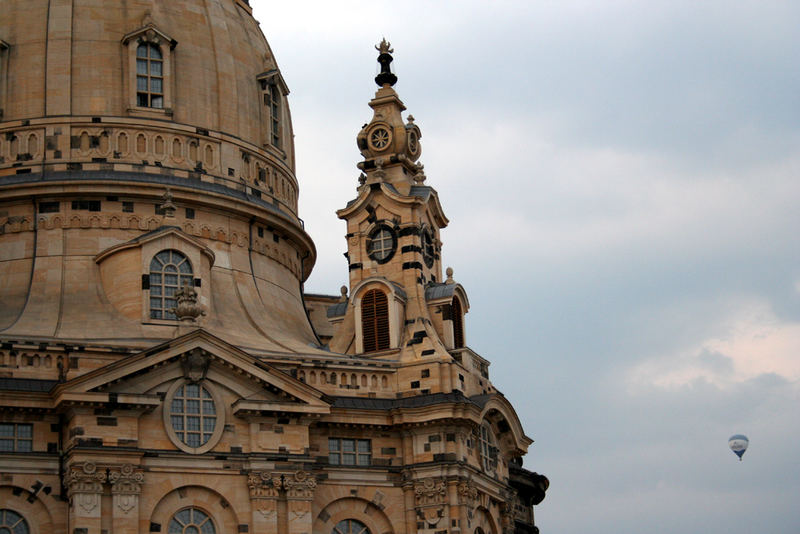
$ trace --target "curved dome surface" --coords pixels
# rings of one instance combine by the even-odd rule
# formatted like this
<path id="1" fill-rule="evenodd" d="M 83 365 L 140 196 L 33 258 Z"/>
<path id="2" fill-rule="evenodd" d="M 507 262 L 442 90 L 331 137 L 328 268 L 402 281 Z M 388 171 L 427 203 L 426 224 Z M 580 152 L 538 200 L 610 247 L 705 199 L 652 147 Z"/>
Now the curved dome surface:
<path id="1" fill-rule="evenodd" d="M 191 286 L 190 305 L 196 307 L 198 325 L 236 344 L 255 350 L 306 351 L 317 341 L 305 314 L 300 288 L 313 266 L 316 252 L 297 215 L 297 185 L 287 89 L 268 44 L 244 0 L 117 0 L 5 0 L 0 18 L 0 302 L 0 331 L 4 336 L 149 345 L 153 340 L 170 338 L 192 318 L 182 322 L 173 310 L 183 284 Z M 166 263 L 152 263 L 164 250 L 178 253 L 191 274 L 173 279 Z"/>

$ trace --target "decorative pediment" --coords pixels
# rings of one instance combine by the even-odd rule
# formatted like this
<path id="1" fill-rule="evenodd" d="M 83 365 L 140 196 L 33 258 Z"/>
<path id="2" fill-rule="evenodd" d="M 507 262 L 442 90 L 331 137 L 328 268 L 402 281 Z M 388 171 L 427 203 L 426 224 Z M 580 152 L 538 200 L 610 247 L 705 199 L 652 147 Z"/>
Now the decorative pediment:
<path id="1" fill-rule="evenodd" d="M 255 76 L 257 80 L 261 85 L 262 89 L 266 89 L 267 85 L 275 85 L 280 89 L 281 94 L 285 96 L 289 94 L 289 90 L 282 75 L 278 69 L 271 69 Z"/>
<path id="2" fill-rule="evenodd" d="M 138 353 L 59 385 L 53 391 L 55 404 L 80 402 L 125 404 L 156 407 L 162 402 L 158 396 L 136 388 L 134 384 L 152 381 L 162 381 L 166 378 L 182 378 L 191 383 L 214 377 L 232 389 L 245 382 L 251 383 L 249 389 L 256 392 L 233 403 L 233 413 L 241 415 L 274 412 L 285 412 L 301 414 L 328 414 L 330 409 L 321 392 L 199 328 L 188 334 Z"/>
<path id="3" fill-rule="evenodd" d="M 135 40 L 139 42 L 148 42 L 156 44 L 167 44 L 171 50 L 177 46 L 177 41 L 169 36 L 164 32 L 159 30 L 151 21 L 138 29 L 125 35 L 122 40 L 122 44 L 126 45 Z"/>
<path id="4" fill-rule="evenodd" d="M 187 234 L 177 226 L 162 226 L 152 231 L 148 232 L 129 241 L 115 245 L 106 249 L 95 256 L 95 262 L 99 264 L 105 259 L 110 256 L 121 251 L 142 246 L 147 243 L 174 237 L 184 242 L 189 246 L 198 250 L 209 259 L 211 267 L 215 260 L 215 255 L 213 251 L 203 243 L 192 236 Z"/>

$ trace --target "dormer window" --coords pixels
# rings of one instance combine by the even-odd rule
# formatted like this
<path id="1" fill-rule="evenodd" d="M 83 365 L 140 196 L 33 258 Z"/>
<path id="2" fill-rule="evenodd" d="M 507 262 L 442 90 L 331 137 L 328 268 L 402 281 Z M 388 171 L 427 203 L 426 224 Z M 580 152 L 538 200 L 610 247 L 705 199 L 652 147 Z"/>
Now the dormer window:
<path id="1" fill-rule="evenodd" d="M 160 252 L 151 260 L 149 278 L 150 302 L 150 319 L 161 319 L 178 320 L 172 310 L 178 305 L 175 294 L 184 284 L 193 285 L 193 269 L 186 256 L 175 250 L 165 250 Z"/>
<path id="2" fill-rule="evenodd" d="M 276 68 L 262 73 L 256 77 L 261 87 L 264 113 L 263 118 L 264 145 L 283 150 L 284 133 L 283 114 L 283 98 L 288 95 L 289 91 L 280 73 Z"/>
<path id="3" fill-rule="evenodd" d="M 159 47 L 151 43 L 142 43 L 137 47 L 136 62 L 137 105 L 141 107 L 148 107 L 160 109 L 164 108 L 164 82 L 163 57 Z"/>
<path id="4" fill-rule="evenodd" d="M 126 35 L 122 40 L 123 46 L 127 47 L 128 60 L 127 68 L 129 99 L 129 112 L 143 114 L 157 114 L 171 113 L 172 101 L 172 89 L 173 60 L 172 50 L 178 45 L 176 41 L 161 31 L 147 17 L 144 26 Z"/>

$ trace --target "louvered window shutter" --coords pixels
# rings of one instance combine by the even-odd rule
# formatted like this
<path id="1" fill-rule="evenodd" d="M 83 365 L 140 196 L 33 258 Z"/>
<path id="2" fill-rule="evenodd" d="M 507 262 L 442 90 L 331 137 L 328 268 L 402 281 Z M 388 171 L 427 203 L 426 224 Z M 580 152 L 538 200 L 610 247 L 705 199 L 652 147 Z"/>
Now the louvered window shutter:
<path id="1" fill-rule="evenodd" d="M 369 352 L 387 349 L 390 347 L 389 331 L 388 302 L 386 295 L 381 291 L 376 289 L 368 291 L 362 299 L 361 304 L 362 332 L 364 352 Z"/>
<path id="2" fill-rule="evenodd" d="M 452 316 L 451 317 L 453 328 L 454 344 L 454 348 L 460 348 L 464 346 L 463 325 L 463 315 L 459 299 L 454 297 L 452 304 L 451 312 Z"/>

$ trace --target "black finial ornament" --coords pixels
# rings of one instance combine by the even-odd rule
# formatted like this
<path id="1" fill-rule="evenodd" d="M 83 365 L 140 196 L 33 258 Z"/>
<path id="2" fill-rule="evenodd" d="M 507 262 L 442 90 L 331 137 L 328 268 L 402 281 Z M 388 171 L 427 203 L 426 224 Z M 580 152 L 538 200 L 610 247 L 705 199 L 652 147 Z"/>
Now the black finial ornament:
<path id="1" fill-rule="evenodd" d="M 389 42 L 387 42 L 384 37 L 379 45 L 375 47 L 380 53 L 377 59 L 381 66 L 381 71 L 375 78 L 376 84 L 381 87 L 387 84 L 392 87 L 397 81 L 397 76 L 391 72 L 390 64 L 393 60 L 392 54 L 393 50 Z"/>

